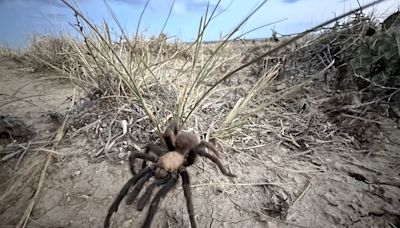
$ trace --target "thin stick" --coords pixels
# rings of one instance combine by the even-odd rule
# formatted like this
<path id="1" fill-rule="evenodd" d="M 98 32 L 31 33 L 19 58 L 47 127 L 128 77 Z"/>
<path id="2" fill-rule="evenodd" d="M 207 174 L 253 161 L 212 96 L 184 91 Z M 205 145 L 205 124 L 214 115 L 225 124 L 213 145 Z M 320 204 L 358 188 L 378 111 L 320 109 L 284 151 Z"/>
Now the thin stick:
<path id="1" fill-rule="evenodd" d="M 47 172 L 50 163 L 53 157 L 53 153 L 49 153 L 47 156 L 46 161 L 42 170 L 38 185 L 35 193 L 31 200 L 22 217 L 16 226 L 16 228 L 25 228 L 35 205 L 36 203 L 39 199 L 40 193 L 43 187 Z M 55 142 L 53 146 L 53 149 L 55 149 L 61 141 L 63 137 L 65 132 L 65 128 L 69 115 L 67 114 L 62 125 L 58 128 L 56 137 L 55 138 Z M 74 104 L 76 92 L 76 89 L 74 89 L 73 99 L 71 103 L 70 110 L 71 111 Z"/>
<path id="2" fill-rule="evenodd" d="M 292 204 L 290 207 L 291 208 L 293 208 L 298 201 L 300 201 L 300 200 L 305 194 L 308 190 L 311 185 L 311 181 L 309 177 L 308 183 L 306 187 L 302 192 L 296 199 Z"/>
<path id="3" fill-rule="evenodd" d="M 374 123 L 381 125 L 387 125 L 392 126 L 393 124 L 386 123 L 379 121 L 368 119 L 365 118 L 352 115 L 343 113 L 342 115 L 341 113 L 342 116 L 355 119 L 367 122 Z"/>
<path id="4" fill-rule="evenodd" d="M 59 152 L 58 152 L 54 150 L 43 148 L 39 148 L 37 149 L 33 149 L 33 151 L 43 151 L 48 153 L 53 154 L 59 155 L 66 156 L 67 154 Z"/>
<path id="5" fill-rule="evenodd" d="M 21 101 L 25 99 L 36 97 L 48 96 L 53 95 L 55 94 L 35 94 L 37 95 L 32 95 L 24 97 L 17 98 L 17 99 L 6 102 L 2 104 L 0 104 L 0 107 L 2 107 L 15 102 Z"/>
<path id="6" fill-rule="evenodd" d="M 241 148 L 241 150 L 250 150 L 260 148 L 267 146 L 266 144 L 262 144 L 258 145 L 249 147 Z"/>
<path id="7" fill-rule="evenodd" d="M 31 141 L 29 141 L 27 146 L 25 147 L 23 152 L 21 154 L 14 169 L 15 170 L 19 167 L 20 163 L 22 160 L 25 154 L 29 149 L 31 145 Z"/>
<path id="8" fill-rule="evenodd" d="M 52 154 L 48 154 L 46 161 L 41 174 L 37 189 L 27 208 L 24 213 L 21 219 L 18 223 L 16 227 L 17 228 L 25 228 L 32 212 L 33 208 L 35 204 L 39 199 L 39 195 L 43 186 L 45 179 L 48 167 L 50 163 L 52 158 Z"/>
<path id="9" fill-rule="evenodd" d="M 264 182 L 246 183 L 237 183 L 219 182 L 209 182 L 211 183 L 195 184 L 190 186 L 193 187 L 200 187 L 217 186 L 221 185 L 224 186 L 259 186 L 270 185 L 279 186 L 283 186 L 291 184 L 296 184 L 296 182 L 279 183 L 277 182 Z"/>

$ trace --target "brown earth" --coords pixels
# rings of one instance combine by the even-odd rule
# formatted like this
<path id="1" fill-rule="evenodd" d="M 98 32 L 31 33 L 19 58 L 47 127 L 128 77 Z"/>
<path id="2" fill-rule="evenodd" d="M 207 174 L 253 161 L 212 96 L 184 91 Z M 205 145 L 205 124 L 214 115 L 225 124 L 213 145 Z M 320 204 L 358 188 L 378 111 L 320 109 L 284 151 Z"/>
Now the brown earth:
<path id="1" fill-rule="evenodd" d="M 192 181 L 192 192 L 196 217 L 199 227 L 400 227 L 400 131 L 397 124 L 389 119 L 382 118 L 376 132 L 364 132 L 371 136 L 370 144 L 361 148 L 356 144 L 353 136 L 344 134 L 326 141 L 316 140 L 305 150 L 290 146 L 287 139 L 280 138 L 270 132 L 269 123 L 274 121 L 260 113 L 259 134 L 233 140 L 225 145 L 222 158 L 224 164 L 239 176 L 233 179 L 223 176 L 212 163 L 199 158 L 198 164 L 189 168 Z M 59 154 L 55 154 L 47 174 L 39 200 L 35 205 L 27 227 L 101 227 L 106 213 L 115 196 L 122 186 L 130 177 L 124 155 L 120 161 L 112 161 L 103 156 L 99 157 L 89 156 L 94 151 L 89 139 L 82 135 L 62 143 L 55 149 Z M 70 104 L 67 98 L 73 95 L 73 86 L 61 81 L 43 80 L 43 77 L 58 76 L 54 73 L 32 73 L 30 69 L 3 57 L 0 61 L 0 114 L 15 116 L 33 128 L 37 135 L 32 141 L 46 139 L 54 134 L 53 126 L 47 114 L 51 112 L 66 113 Z M 46 151 L 34 151 L 28 153 L 23 160 L 20 169 L 26 169 L 31 164 L 37 163 L 37 171 L 25 175 L 32 175 L 32 180 L 21 186 L 12 194 L 0 202 L 0 227 L 14 227 L 22 216 L 37 186 L 38 174 L 43 167 Z M 179 184 L 161 203 L 153 223 L 153 227 L 190 227 L 182 189 Z M 133 206 L 127 206 L 123 203 L 113 218 L 113 227 L 139 227 L 146 215 L 146 211 L 138 213 Z M 5 162 L 1 162 L 0 190 L 5 191 L 14 181 L 13 176 L 17 172 L 14 168 L 19 159 L 13 158 Z M 277 118 L 284 135 L 297 124 L 290 125 L 290 120 L 281 113 L 277 113 L 283 118 Z M 327 95 L 317 89 L 310 89 L 311 97 L 323 97 Z M 316 106 L 317 100 L 309 99 L 305 101 L 312 107 Z M 0 148 L 0 153 L 4 155 L 7 146 L 3 144 Z M 308 117 L 324 114 L 308 111 Z M 340 144 L 339 150 L 326 146 Z M 332 123 L 326 122 L 327 127 L 332 127 Z M 142 141 L 139 145 L 144 145 L 147 141 Z M 332 135 L 340 134 L 335 131 Z"/>

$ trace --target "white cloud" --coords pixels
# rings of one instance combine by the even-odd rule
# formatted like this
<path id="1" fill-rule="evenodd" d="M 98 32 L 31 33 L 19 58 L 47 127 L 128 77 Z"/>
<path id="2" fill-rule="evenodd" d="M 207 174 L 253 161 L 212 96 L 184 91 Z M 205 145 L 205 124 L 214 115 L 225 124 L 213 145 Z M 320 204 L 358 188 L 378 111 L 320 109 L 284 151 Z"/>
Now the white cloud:
<path id="1" fill-rule="evenodd" d="M 179 14 L 181 14 L 182 15 L 187 13 L 187 8 L 185 3 L 181 1 L 176 1 L 173 8 L 174 13 Z"/>

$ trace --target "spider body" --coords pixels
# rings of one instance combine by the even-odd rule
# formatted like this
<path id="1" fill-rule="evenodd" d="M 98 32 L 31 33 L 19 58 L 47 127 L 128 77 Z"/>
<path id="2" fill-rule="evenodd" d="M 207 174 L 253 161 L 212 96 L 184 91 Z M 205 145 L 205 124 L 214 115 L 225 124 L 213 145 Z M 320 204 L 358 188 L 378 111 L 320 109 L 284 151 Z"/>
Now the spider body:
<path id="1" fill-rule="evenodd" d="M 150 205 L 147 216 L 142 226 L 144 228 L 150 227 L 151 223 L 158 208 L 159 203 L 176 184 L 180 175 L 182 178 L 182 185 L 187 204 L 187 207 L 192 228 L 197 227 L 195 219 L 190 187 L 190 176 L 185 167 L 191 166 L 195 161 L 198 154 L 209 159 L 217 165 L 222 173 L 227 176 L 235 177 L 235 175 L 226 170 L 218 158 L 218 153 L 214 146 L 208 142 L 200 140 L 198 136 L 192 133 L 180 131 L 176 122 L 172 122 L 161 137 L 165 147 L 154 144 L 148 144 L 144 153 L 140 152 L 134 152 L 129 155 L 129 164 L 131 172 L 133 176 L 122 188 L 120 192 L 108 211 L 104 224 L 105 228 L 109 227 L 112 214 L 118 210 L 118 206 L 125 196 L 127 196 L 127 204 L 132 204 L 139 195 L 143 187 L 147 181 L 154 177 L 154 181 L 147 187 L 142 195 L 137 201 L 137 210 L 142 211 L 150 199 L 155 188 L 160 188 L 153 198 Z M 134 166 L 137 158 L 143 159 L 142 168 L 137 174 Z M 214 152 L 216 156 L 210 154 L 206 152 L 206 147 Z M 148 167 L 146 163 L 148 161 L 153 162 Z"/>
<path id="2" fill-rule="evenodd" d="M 175 151 L 171 151 L 161 156 L 158 160 L 157 165 L 159 168 L 161 170 L 169 172 L 173 172 L 176 171 L 183 165 L 184 161 L 184 155 L 180 153 Z"/>

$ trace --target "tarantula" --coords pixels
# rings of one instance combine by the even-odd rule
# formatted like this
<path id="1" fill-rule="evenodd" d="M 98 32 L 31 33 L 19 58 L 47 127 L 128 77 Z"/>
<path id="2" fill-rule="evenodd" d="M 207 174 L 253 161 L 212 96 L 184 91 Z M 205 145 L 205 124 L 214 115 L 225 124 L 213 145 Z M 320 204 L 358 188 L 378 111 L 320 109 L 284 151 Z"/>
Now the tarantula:
<path id="1" fill-rule="evenodd" d="M 112 214 L 118 210 L 118 206 L 125 196 L 127 196 L 126 204 L 132 204 L 139 194 L 146 182 L 153 176 L 155 180 L 149 185 L 142 195 L 137 201 L 137 210 L 142 211 L 146 204 L 150 200 L 153 190 L 160 185 L 160 189 L 155 195 L 150 205 L 147 216 L 142 226 L 146 228 L 150 226 L 157 210 L 160 202 L 166 195 L 176 184 L 180 175 L 182 178 L 182 185 L 187 206 L 191 227 L 197 227 L 195 219 L 190 187 L 190 178 L 186 168 L 194 163 L 198 155 L 208 158 L 217 165 L 222 173 L 227 176 L 233 177 L 237 176 L 225 169 L 218 157 L 218 152 L 212 144 L 206 141 L 202 140 L 196 135 L 192 133 L 180 131 L 177 122 L 173 120 L 162 136 L 164 147 L 151 143 L 146 145 L 145 153 L 137 152 L 131 153 L 129 157 L 129 166 L 133 177 L 123 186 L 115 200 L 109 209 L 104 224 L 105 228 L 109 227 Z M 143 159 L 142 170 L 136 173 L 134 165 L 137 158 Z M 206 152 L 206 148 L 210 149 L 217 156 L 214 156 Z M 146 167 L 146 161 L 153 163 Z M 133 187 L 131 192 L 128 190 Z"/>

